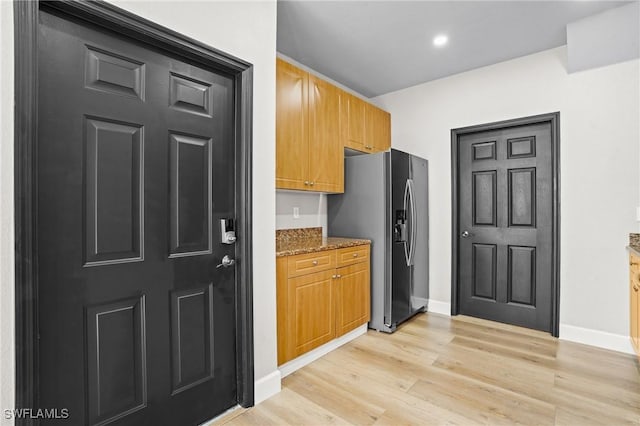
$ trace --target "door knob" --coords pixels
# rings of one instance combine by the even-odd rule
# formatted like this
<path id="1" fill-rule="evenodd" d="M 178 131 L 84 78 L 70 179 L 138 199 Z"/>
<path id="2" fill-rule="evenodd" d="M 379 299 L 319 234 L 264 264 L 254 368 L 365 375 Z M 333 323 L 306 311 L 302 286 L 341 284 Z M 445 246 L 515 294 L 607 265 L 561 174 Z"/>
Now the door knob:
<path id="1" fill-rule="evenodd" d="M 235 264 L 235 260 L 230 258 L 228 255 L 225 255 L 222 259 L 220 264 L 217 265 L 216 268 L 225 267 L 225 268 L 231 266 Z"/>
<path id="2" fill-rule="evenodd" d="M 471 236 L 472 234 L 471 235 L 468 231 L 464 231 L 461 235 L 463 238 L 467 238 Z"/>

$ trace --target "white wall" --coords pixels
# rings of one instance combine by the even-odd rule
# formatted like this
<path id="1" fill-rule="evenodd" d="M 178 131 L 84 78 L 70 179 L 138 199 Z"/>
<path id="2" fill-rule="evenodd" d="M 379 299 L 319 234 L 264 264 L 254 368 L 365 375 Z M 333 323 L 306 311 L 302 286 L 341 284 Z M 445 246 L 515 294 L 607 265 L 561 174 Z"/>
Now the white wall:
<path id="1" fill-rule="evenodd" d="M 428 158 L 430 165 L 431 298 L 450 304 L 451 266 L 451 129 L 560 110 L 561 142 L 561 283 L 560 316 L 561 325 L 611 333 L 622 351 L 630 349 L 626 336 L 628 332 L 628 263 L 625 249 L 629 232 L 640 229 L 635 219 L 635 207 L 640 204 L 640 69 L 638 60 L 568 75 L 566 68 L 566 48 L 562 47 L 416 86 L 376 98 L 377 103 L 392 113 L 392 139 L 394 147 Z"/>
<path id="2" fill-rule="evenodd" d="M 276 2 L 263 0 L 254 2 L 242 1 L 204 1 L 192 2 L 172 1 L 132 2 L 114 1 L 115 5 L 250 62 L 254 65 L 253 134 L 253 195 L 254 213 L 253 217 L 254 295 L 254 321 L 256 397 L 259 401 L 280 388 L 280 377 L 277 368 L 275 284 L 275 86 Z M 13 173 L 12 134 L 13 84 L 11 80 L 13 69 L 13 53 L 12 3 L 0 1 L 2 46 L 2 111 L 2 142 L 0 146 L 0 220 L 0 362 L 0 408 L 12 408 L 14 398 L 13 343 L 13 239 L 13 199 L 10 195 L 13 187 Z"/>
<path id="3" fill-rule="evenodd" d="M 635 59 L 640 58 L 640 2 L 633 2 L 623 6 L 610 9 L 568 24 L 566 29 L 568 50 L 568 72 L 580 71 Z"/>
<path id="4" fill-rule="evenodd" d="M 306 228 L 311 227 L 323 227 L 323 236 L 327 236 L 327 195 L 309 192 L 278 190 L 276 193 L 276 229 Z M 294 217 L 293 212 L 294 207 L 297 207 L 299 211 L 299 218 Z"/>
<path id="5" fill-rule="evenodd" d="M 14 372 L 15 358 L 14 321 L 14 243 L 13 154 L 13 55 L 13 4 L 9 2 L 0 2 L 0 46 L 2 53 L 0 57 L 0 195 L 0 253 L 0 424 L 5 425 L 13 424 L 12 420 L 5 419 L 4 410 L 14 408 L 14 385 L 15 381 Z"/>

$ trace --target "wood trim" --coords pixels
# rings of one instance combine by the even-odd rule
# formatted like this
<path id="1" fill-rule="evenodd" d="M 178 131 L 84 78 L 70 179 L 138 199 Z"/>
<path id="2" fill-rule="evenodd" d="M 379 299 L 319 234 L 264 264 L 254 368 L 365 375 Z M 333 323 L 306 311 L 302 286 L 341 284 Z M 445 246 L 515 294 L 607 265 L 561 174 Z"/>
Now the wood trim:
<path id="1" fill-rule="evenodd" d="M 237 268 L 236 303 L 237 387 L 237 403 L 245 408 L 254 405 L 254 359 L 252 281 L 252 106 L 253 66 L 249 63 L 102 1 L 65 1 L 14 1 L 15 41 L 15 167 L 16 225 L 16 408 L 38 408 L 38 398 L 37 287 L 37 176 L 38 93 L 37 70 L 39 10 L 43 8 L 87 21 L 164 51 L 197 63 L 204 67 L 235 76 L 236 88 L 236 135 L 237 139 L 236 188 L 241 197 L 236 208 L 244 213 L 238 222 Z M 26 419 L 16 419 L 17 425 L 31 425 L 34 421 Z"/>
<path id="2" fill-rule="evenodd" d="M 253 238 L 252 217 L 253 213 L 252 196 L 252 188 L 253 168 L 252 155 L 253 67 L 250 65 L 243 71 L 236 74 L 236 103 L 238 111 L 236 118 L 238 143 L 236 147 L 239 152 L 236 156 L 236 194 L 240 194 L 240 201 L 236 208 L 236 212 L 242 212 L 238 225 L 238 237 L 241 245 L 236 245 L 236 257 L 239 261 L 236 267 L 237 276 L 236 291 L 236 347 L 238 404 L 245 408 L 253 406 L 255 401 L 254 382 L 254 351 L 253 328 Z"/>
<path id="3" fill-rule="evenodd" d="M 14 3 L 15 67 L 15 121 L 14 152 L 15 230 L 15 293 L 16 385 L 15 408 L 31 408 L 37 405 L 39 384 L 38 379 L 37 327 L 37 289 L 38 275 L 36 214 L 37 210 L 37 162 L 36 147 L 38 128 L 38 93 L 37 68 L 38 2 L 19 1 Z M 16 418 L 16 425 L 29 425 L 34 424 L 33 420 L 25 418 Z"/>
<path id="4" fill-rule="evenodd" d="M 452 224 L 451 245 L 452 249 L 451 256 L 451 315 L 454 316 L 459 314 L 458 291 L 458 237 L 459 233 L 458 218 L 459 214 L 458 207 L 458 171 L 459 155 L 457 139 L 458 140 L 457 130 L 451 129 L 451 157 L 452 161 L 451 168 L 451 180 L 452 184 L 451 189 L 452 211 L 451 224 Z"/>
<path id="5" fill-rule="evenodd" d="M 458 289 L 459 285 L 458 270 L 458 236 L 459 232 L 458 173 L 459 155 L 458 140 L 461 135 L 504 128 L 541 123 L 550 123 L 551 127 L 552 161 L 552 180 L 553 184 L 552 195 L 552 221 L 553 225 L 552 236 L 552 305 L 551 334 L 555 337 L 559 336 L 560 277 L 560 112 L 551 113 L 532 116 L 460 128 L 451 130 L 452 185 L 451 189 L 452 199 L 452 226 L 451 241 L 452 251 L 451 274 L 452 278 L 451 285 L 451 315 L 458 315 L 459 311 Z"/>

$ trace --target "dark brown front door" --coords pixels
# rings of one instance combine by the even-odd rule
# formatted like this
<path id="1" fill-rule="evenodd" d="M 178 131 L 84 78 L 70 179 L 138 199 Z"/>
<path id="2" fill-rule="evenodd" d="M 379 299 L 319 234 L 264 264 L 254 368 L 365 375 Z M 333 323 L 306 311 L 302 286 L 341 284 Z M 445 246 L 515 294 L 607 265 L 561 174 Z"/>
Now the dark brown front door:
<path id="1" fill-rule="evenodd" d="M 553 215 L 552 126 L 550 122 L 506 127 L 458 135 L 457 139 L 458 161 L 458 227 L 458 291 L 459 313 L 551 332 L 553 303 L 553 253 L 552 246 L 554 227 Z"/>
<path id="2" fill-rule="evenodd" d="M 236 404 L 235 301 L 235 266 L 216 268 L 224 255 L 234 258 L 235 245 L 220 244 L 220 218 L 237 218 L 234 190 L 234 78 L 210 71 L 146 47 L 121 36 L 41 12 L 39 55 L 38 215 L 37 220 L 39 259 L 39 407 L 69 410 L 67 424 L 194 425 L 209 419 Z"/>

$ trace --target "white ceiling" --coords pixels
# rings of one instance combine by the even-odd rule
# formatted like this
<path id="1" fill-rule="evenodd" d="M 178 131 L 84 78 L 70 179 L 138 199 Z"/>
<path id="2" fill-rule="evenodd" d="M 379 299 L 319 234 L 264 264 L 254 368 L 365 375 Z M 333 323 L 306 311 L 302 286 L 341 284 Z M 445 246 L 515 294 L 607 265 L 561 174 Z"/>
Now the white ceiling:
<path id="1" fill-rule="evenodd" d="M 625 1 L 307 1 L 278 0 L 277 49 L 281 53 L 368 97 L 372 97 L 450 75 L 556 47 L 566 44 L 566 24 L 630 2 Z M 438 33 L 448 34 L 449 44 L 439 50 L 433 46 L 432 39 Z"/>

